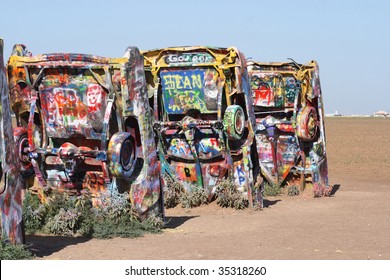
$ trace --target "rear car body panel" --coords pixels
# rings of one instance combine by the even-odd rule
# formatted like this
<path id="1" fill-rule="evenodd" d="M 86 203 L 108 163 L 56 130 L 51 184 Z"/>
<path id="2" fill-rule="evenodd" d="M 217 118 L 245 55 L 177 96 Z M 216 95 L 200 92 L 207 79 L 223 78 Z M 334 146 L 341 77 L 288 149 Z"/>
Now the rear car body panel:
<path id="1" fill-rule="evenodd" d="M 158 214 L 163 211 L 157 156 L 152 124 L 152 117 L 149 110 L 142 56 L 136 47 L 128 47 L 124 58 L 108 58 L 82 54 L 62 53 L 31 56 L 23 45 L 16 45 L 8 63 L 8 74 L 10 88 L 11 106 L 15 114 L 18 127 L 23 128 L 27 131 L 27 143 L 24 150 L 28 158 L 29 170 L 33 169 L 41 189 L 51 188 L 74 193 L 87 189 L 97 198 L 100 192 L 117 188 L 120 192 L 129 191 L 132 204 L 142 218 L 154 212 Z"/>
<path id="2" fill-rule="evenodd" d="M 260 190 L 255 190 L 255 181 L 259 172 L 257 160 L 252 160 L 251 151 L 254 147 L 254 131 L 255 123 L 252 96 L 245 64 L 245 57 L 235 48 L 195 47 L 177 47 L 144 51 L 146 77 L 148 82 L 148 89 L 151 106 L 154 112 L 156 137 L 159 143 L 159 157 L 163 172 L 168 173 L 182 183 L 187 193 L 198 189 L 205 190 L 211 199 L 217 185 L 223 178 L 230 177 L 234 180 L 238 188 L 249 200 L 251 204 L 262 204 L 261 194 Z M 186 113 L 191 110 L 199 111 L 199 117 L 190 117 Z M 238 128 L 238 132 L 233 131 Z"/>
<path id="3" fill-rule="evenodd" d="M 298 180 L 302 190 L 309 180 L 313 185 L 315 193 L 319 195 L 323 192 L 329 190 L 328 183 L 326 147 L 322 94 L 320 85 L 318 65 L 314 60 L 307 64 L 299 64 L 294 62 L 276 63 L 267 63 L 250 61 L 247 65 L 254 99 L 254 106 L 256 118 L 256 142 L 262 174 L 268 183 L 275 186 L 280 186 L 288 184 L 294 184 Z"/>

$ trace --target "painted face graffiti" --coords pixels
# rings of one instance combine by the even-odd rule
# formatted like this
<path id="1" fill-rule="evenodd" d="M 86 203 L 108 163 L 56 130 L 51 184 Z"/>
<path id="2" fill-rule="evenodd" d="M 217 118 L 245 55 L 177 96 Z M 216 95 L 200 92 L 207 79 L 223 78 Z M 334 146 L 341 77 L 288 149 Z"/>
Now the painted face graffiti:
<path id="1" fill-rule="evenodd" d="M 103 97 L 105 94 L 105 92 L 100 85 L 96 84 L 89 84 L 87 90 L 87 98 L 88 112 L 91 113 L 97 112 L 101 110 L 102 108 L 102 101 Z"/>
<path id="2" fill-rule="evenodd" d="M 287 77 L 285 81 L 285 87 L 286 93 L 285 98 L 286 96 L 286 102 L 285 106 L 293 106 L 294 104 L 295 97 L 298 93 L 298 86 L 296 81 L 295 78 L 291 77 Z"/>
<path id="3" fill-rule="evenodd" d="M 205 98 L 206 106 L 208 110 L 216 110 L 217 108 L 218 87 L 216 79 L 217 77 L 218 76 L 214 74 L 216 73 L 210 71 L 211 72 L 208 72 L 205 78 Z"/>

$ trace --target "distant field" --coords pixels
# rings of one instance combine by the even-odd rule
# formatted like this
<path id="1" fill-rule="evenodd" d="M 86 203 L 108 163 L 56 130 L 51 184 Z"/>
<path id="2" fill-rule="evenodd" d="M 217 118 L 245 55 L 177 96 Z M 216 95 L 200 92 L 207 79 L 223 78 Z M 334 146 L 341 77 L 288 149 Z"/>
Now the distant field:
<path id="1" fill-rule="evenodd" d="M 341 176 L 347 175 L 362 179 L 372 178 L 386 182 L 390 181 L 390 118 L 374 118 L 370 117 L 366 118 L 330 117 L 332 118 L 325 118 L 325 122 L 330 175 Z"/>

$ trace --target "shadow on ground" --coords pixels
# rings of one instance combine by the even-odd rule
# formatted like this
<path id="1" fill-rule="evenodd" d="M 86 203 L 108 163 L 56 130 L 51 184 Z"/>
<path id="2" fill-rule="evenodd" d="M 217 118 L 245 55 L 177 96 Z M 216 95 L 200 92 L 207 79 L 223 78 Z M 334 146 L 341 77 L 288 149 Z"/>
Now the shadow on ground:
<path id="1" fill-rule="evenodd" d="M 269 207 L 274 205 L 281 201 L 280 199 L 272 200 L 270 200 L 264 199 L 263 203 L 263 207 L 265 208 L 269 208 Z"/>
<path id="2" fill-rule="evenodd" d="M 338 191 L 341 186 L 340 184 L 334 184 L 332 188 L 332 190 L 330 194 L 330 196 L 334 196 L 337 191 Z"/>
<path id="3" fill-rule="evenodd" d="M 34 256 L 39 257 L 43 257 L 48 256 L 63 249 L 64 248 L 70 245 L 75 245 L 81 243 L 87 242 L 91 238 L 74 237 L 52 236 L 48 236 L 26 235 L 26 244 L 27 248 L 31 251 Z"/>
<path id="4" fill-rule="evenodd" d="M 172 229 L 173 229 L 180 226 L 186 222 L 187 221 L 191 219 L 199 217 L 200 216 L 174 216 L 170 217 L 166 217 L 166 224 L 165 228 Z"/>

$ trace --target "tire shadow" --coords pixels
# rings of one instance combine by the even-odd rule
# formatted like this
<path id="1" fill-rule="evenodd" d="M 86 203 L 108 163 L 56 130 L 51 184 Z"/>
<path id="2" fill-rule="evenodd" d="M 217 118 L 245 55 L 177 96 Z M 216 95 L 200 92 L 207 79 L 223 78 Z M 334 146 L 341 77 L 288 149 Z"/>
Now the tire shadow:
<path id="1" fill-rule="evenodd" d="M 341 185 L 339 184 L 334 184 L 332 188 L 332 190 L 329 195 L 330 196 L 334 196 L 336 192 L 340 189 Z"/>
<path id="2" fill-rule="evenodd" d="M 170 216 L 165 217 L 166 221 L 165 228 L 169 229 L 173 229 L 178 227 L 180 226 L 189 220 L 199 217 L 198 215 L 196 216 L 176 216 L 168 217 Z"/>
<path id="3" fill-rule="evenodd" d="M 36 257 L 43 257 L 48 256 L 52 254 L 61 250 L 70 245 L 74 245 L 86 242 L 92 239 L 91 238 L 81 237 L 74 237 L 52 236 L 26 235 L 26 246 L 32 253 Z"/>
<path id="4" fill-rule="evenodd" d="M 269 207 L 274 205 L 281 201 L 280 199 L 273 200 L 269 200 L 265 199 L 263 201 L 263 207 L 265 208 L 269 208 Z"/>

